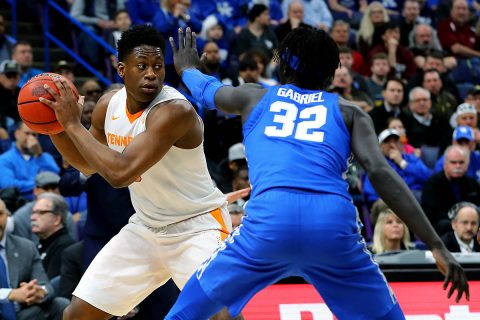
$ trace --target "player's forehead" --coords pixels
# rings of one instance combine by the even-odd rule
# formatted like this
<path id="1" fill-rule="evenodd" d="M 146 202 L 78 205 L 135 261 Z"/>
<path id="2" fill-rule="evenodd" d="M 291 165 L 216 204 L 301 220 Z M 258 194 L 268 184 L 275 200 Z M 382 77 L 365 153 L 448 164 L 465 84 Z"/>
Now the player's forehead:
<path id="1" fill-rule="evenodd" d="M 141 46 L 134 47 L 131 53 L 130 52 L 130 57 L 134 58 L 135 59 L 150 58 L 161 59 L 163 60 L 163 56 L 161 48 L 159 47 L 145 45 L 141 45 Z"/>

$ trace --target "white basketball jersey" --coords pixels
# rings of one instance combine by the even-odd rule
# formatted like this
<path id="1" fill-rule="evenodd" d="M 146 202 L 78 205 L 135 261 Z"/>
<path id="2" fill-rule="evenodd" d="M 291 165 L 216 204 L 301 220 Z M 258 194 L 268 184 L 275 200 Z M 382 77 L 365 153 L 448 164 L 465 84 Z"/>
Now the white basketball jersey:
<path id="1" fill-rule="evenodd" d="M 220 190 L 215 187 L 208 171 L 202 142 L 202 144 L 193 149 L 181 149 L 173 145 L 163 158 L 139 177 L 138 182 L 132 183 L 129 187 L 133 206 L 140 219 L 148 226 L 156 228 L 181 221 L 189 218 L 218 208 L 225 204 L 226 198 Z M 125 148 L 135 137 L 146 129 L 146 120 L 150 111 L 160 103 L 174 99 L 187 100 L 184 96 L 172 87 L 164 86 L 162 90 L 146 109 L 132 115 L 128 112 L 126 99 L 127 95 L 125 87 L 112 96 L 107 109 L 104 128 L 108 145 L 112 149 L 122 153 Z M 163 139 L 160 135 L 157 139 Z"/>

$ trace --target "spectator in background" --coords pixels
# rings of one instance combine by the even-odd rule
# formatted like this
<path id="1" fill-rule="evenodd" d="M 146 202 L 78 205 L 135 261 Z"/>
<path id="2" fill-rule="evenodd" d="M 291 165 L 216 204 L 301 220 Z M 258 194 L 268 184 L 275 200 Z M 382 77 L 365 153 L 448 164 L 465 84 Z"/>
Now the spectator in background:
<path id="1" fill-rule="evenodd" d="M 215 15 L 209 15 L 203 22 L 201 31 L 197 40 L 197 44 L 200 52 L 208 42 L 215 42 L 219 49 L 220 59 L 221 63 L 225 68 L 229 57 L 230 44 L 228 35 L 225 32 L 224 27 Z"/>
<path id="2" fill-rule="evenodd" d="M 420 158 L 413 154 L 405 154 L 403 151 L 403 146 L 400 140 L 400 134 L 394 129 L 385 129 L 378 137 L 382 153 L 389 164 L 405 182 L 420 203 L 421 196 L 421 192 L 425 183 L 432 174 L 431 170 L 424 164 Z M 369 208 L 379 198 L 367 176 L 364 178 L 363 189 L 364 196 Z"/>
<path id="3" fill-rule="evenodd" d="M 74 243 L 76 241 L 68 234 L 68 230 L 65 228 L 67 217 L 69 213 L 67 204 L 61 195 L 53 193 L 42 193 L 36 200 L 31 213 L 31 224 L 32 232 L 38 236 L 40 240 L 38 247 L 43 266 L 50 280 L 60 275 L 61 257 L 65 248 Z"/>
<path id="4" fill-rule="evenodd" d="M 471 127 L 467 126 L 457 126 L 453 133 L 452 141 L 452 145 L 456 145 L 461 146 L 465 148 L 470 151 L 470 156 L 469 163 L 466 175 L 474 179 L 480 183 L 480 151 L 475 150 L 476 144 L 474 133 L 474 131 Z M 443 154 L 442 157 L 436 162 L 434 170 L 436 172 L 440 172 L 444 166 L 445 157 Z"/>
<path id="5" fill-rule="evenodd" d="M 247 166 L 247 164 L 244 147 L 243 143 L 239 142 L 232 145 L 228 148 L 228 157 L 220 162 L 218 166 L 221 179 L 217 184 L 220 189 L 223 193 L 231 192 L 233 189 L 232 183 L 233 179 L 233 175 L 241 168 Z"/>
<path id="6" fill-rule="evenodd" d="M 366 79 L 366 84 L 368 92 L 374 101 L 374 105 L 377 106 L 382 103 L 384 98 L 382 94 L 385 87 L 387 81 L 387 77 L 390 71 L 390 66 L 388 62 L 388 56 L 384 53 L 378 53 L 372 57 L 370 70 L 372 75 Z"/>
<path id="7" fill-rule="evenodd" d="M 228 211 L 229 211 L 232 222 L 232 229 L 234 229 L 239 226 L 242 222 L 242 221 L 244 214 L 244 209 L 240 206 L 237 204 L 232 204 L 228 205 Z"/>
<path id="8" fill-rule="evenodd" d="M 103 91 L 99 83 L 94 79 L 90 79 L 85 81 L 82 85 L 80 89 L 80 94 L 85 96 L 85 101 L 90 100 L 96 102 L 98 101 L 101 96 L 103 92 Z"/>
<path id="9" fill-rule="evenodd" d="M 237 191 L 251 187 L 250 186 L 248 166 L 242 166 L 237 169 L 233 171 L 232 182 L 231 180 L 232 186 L 232 191 Z M 234 203 L 242 207 L 244 207 L 250 196 L 249 194 L 244 197 L 237 200 Z"/>
<path id="10" fill-rule="evenodd" d="M 275 32 L 277 39 L 279 43 L 284 39 L 286 35 L 294 29 L 301 27 L 310 27 L 304 21 L 305 14 L 303 2 L 299 0 L 293 0 L 288 4 L 287 15 L 287 20 L 279 25 L 275 28 Z"/>
<path id="11" fill-rule="evenodd" d="M 406 135 L 406 131 L 402 121 L 399 117 L 392 117 L 387 120 L 387 128 L 396 130 L 400 136 L 399 140 L 402 145 L 402 153 L 409 154 L 414 154 L 418 156 L 421 152 L 408 143 L 408 138 Z"/>
<path id="12" fill-rule="evenodd" d="M 7 139 L 0 149 L 0 154 L 10 148 L 9 141 L 10 143 L 9 135 L 11 135 L 14 130 L 15 122 L 20 120 L 20 118 L 17 107 L 17 102 L 20 89 L 18 86 L 20 79 L 20 67 L 16 61 L 12 60 L 5 60 L 0 65 L 0 102 L 1 100 L 0 109 L 0 128 L 2 128 L 1 139 Z"/>
<path id="13" fill-rule="evenodd" d="M 392 117 L 401 117 L 403 113 L 401 106 L 402 102 L 404 98 L 404 83 L 400 79 L 396 78 L 391 78 L 386 81 L 383 92 L 382 91 L 383 99 L 383 103 L 379 106 L 372 109 L 369 113 L 374 125 L 376 133 L 378 134 L 386 128 L 388 119 Z"/>
<path id="14" fill-rule="evenodd" d="M 432 105 L 432 109 L 431 111 L 433 115 L 449 120 L 451 116 L 455 111 L 455 109 L 458 103 L 453 95 L 444 89 L 442 80 L 441 75 L 439 71 L 435 69 L 429 69 L 424 72 L 423 77 L 423 82 L 422 87 L 430 92 L 431 96 Z"/>
<path id="15" fill-rule="evenodd" d="M 84 103 L 82 111 L 81 120 L 82 125 L 86 128 L 89 129 L 91 125 L 91 120 L 92 114 L 96 104 L 93 100 L 88 100 L 84 102 Z"/>
<path id="16" fill-rule="evenodd" d="M 331 10 L 332 16 L 335 21 L 350 21 L 356 29 L 359 25 L 363 15 L 363 13 L 366 9 L 368 4 L 368 0 L 356 0 L 352 1 L 346 0 L 328 0 L 328 4 Z"/>
<path id="17" fill-rule="evenodd" d="M 366 113 L 373 109 L 374 105 L 373 102 L 367 94 L 358 89 L 353 86 L 353 79 L 347 67 L 341 66 L 335 72 L 335 76 L 332 82 L 332 88 L 328 91 L 336 92 L 345 99 L 349 100 L 353 102 L 362 108 Z"/>
<path id="18" fill-rule="evenodd" d="M 197 15 L 190 14 L 191 0 L 160 0 L 160 6 L 156 10 L 152 23 L 155 28 L 160 31 L 164 39 L 168 39 L 177 34 L 179 28 L 185 29 L 188 25 L 192 31 L 198 34 L 202 31 L 202 22 L 195 16 Z M 178 86 L 180 82 L 180 78 L 177 75 L 173 63 L 173 57 L 171 47 L 170 45 L 166 45 L 164 57 L 165 71 L 165 82 L 174 87 Z M 173 40 L 177 41 L 176 36 Z"/>
<path id="19" fill-rule="evenodd" d="M 354 63 L 355 63 L 353 51 L 349 47 L 343 46 L 339 46 L 339 52 L 340 62 L 342 67 L 346 67 L 349 71 L 353 81 L 352 85 L 356 89 L 361 91 L 365 93 L 368 91 L 366 81 L 364 76 L 356 72 L 353 68 Z"/>
<path id="20" fill-rule="evenodd" d="M 444 166 L 442 171 L 433 175 L 425 184 L 422 194 L 422 206 L 430 221 L 437 232 L 441 236 L 447 232 L 451 231 L 451 223 L 447 213 L 454 204 L 463 201 L 468 201 L 480 205 L 480 187 L 476 180 L 467 176 L 466 174 L 469 163 L 469 152 L 467 149 L 457 145 L 453 145 L 448 147 L 445 152 L 445 157 Z"/>
<path id="21" fill-rule="evenodd" d="M 33 63 L 33 52 L 32 47 L 30 43 L 26 41 L 18 41 L 13 47 L 12 60 L 15 60 L 19 64 L 21 68 L 20 81 L 18 84 L 19 88 L 23 87 L 24 84 L 33 77 L 43 72 L 42 70 L 32 67 Z"/>
<path id="22" fill-rule="evenodd" d="M 16 40 L 10 36 L 6 34 L 5 33 L 5 21 L 4 17 L 1 13 L 0 16 L 0 62 L 10 59 L 13 49 L 13 45 L 15 44 Z"/>
<path id="23" fill-rule="evenodd" d="M 0 166 L 1 170 L 0 179 L 0 188 L 17 187 L 21 193 L 22 196 L 29 200 L 33 199 L 34 180 L 36 175 L 42 171 L 50 171 L 55 173 L 59 173 L 60 169 L 51 155 L 43 151 L 37 138 L 38 134 L 34 132 L 22 122 L 15 131 L 15 136 L 16 142 L 14 146 L 0 156 Z"/>
<path id="24" fill-rule="evenodd" d="M 478 128 L 478 113 L 475 106 L 469 103 L 463 103 L 458 105 L 456 110 L 450 118 L 450 127 L 455 128 L 458 126 L 468 126 L 472 128 L 474 133 L 476 144 L 480 144 L 480 131 Z"/>
<path id="25" fill-rule="evenodd" d="M 353 60 L 350 69 L 351 69 L 358 73 L 365 73 L 364 59 L 361 53 L 356 50 L 351 49 L 357 46 L 355 43 L 351 43 L 350 39 L 350 24 L 342 20 L 336 20 L 333 24 L 330 31 L 330 35 L 340 48 L 345 47 L 350 48 Z"/>
<path id="26" fill-rule="evenodd" d="M 63 311 L 68 304 L 68 300 L 58 297 L 54 299 L 54 290 L 42 265 L 39 254 L 33 243 L 25 239 L 6 232 L 6 228 L 8 211 L 6 209 L 4 202 L 0 199 L 0 272 L 2 272 L 2 282 L 8 282 L 6 285 L 2 283 L 0 290 L 3 298 L 2 305 L 2 319 L 9 320 L 29 320 L 34 319 L 57 320 L 62 318 Z"/>
<path id="27" fill-rule="evenodd" d="M 14 226 L 13 233 L 18 236 L 28 239 L 36 244 L 40 243 L 38 237 L 32 232 L 31 221 L 31 214 L 35 201 L 30 201 L 25 204 L 14 212 L 13 217 Z M 35 187 L 33 192 L 36 198 L 38 198 L 42 194 L 49 192 L 59 194 L 59 189 L 58 189 L 60 177 L 56 174 L 48 171 L 39 173 L 35 178 Z M 66 218 L 65 226 L 68 230 L 70 237 L 74 239 L 76 238 L 76 231 L 72 216 L 69 214 Z"/>
<path id="28" fill-rule="evenodd" d="M 407 45 L 411 51 L 414 55 L 416 64 L 418 68 L 423 68 L 424 66 L 427 54 L 432 51 L 437 51 L 441 52 L 442 50 L 436 31 L 428 24 L 416 24 L 413 28 L 411 32 L 406 36 L 407 41 Z"/>
<path id="29" fill-rule="evenodd" d="M 420 3 L 415 0 L 405 0 L 403 7 L 402 14 L 399 20 L 400 36 L 400 44 L 405 47 L 409 46 L 409 36 L 411 32 L 417 24 L 422 23 L 422 22 L 428 24 L 430 23 L 429 19 L 426 19 L 420 16 Z"/>
<path id="30" fill-rule="evenodd" d="M 240 61 L 239 68 L 239 75 L 236 82 L 234 80 L 233 84 L 234 86 L 241 85 L 247 83 L 255 83 L 259 84 L 260 77 L 260 73 L 259 71 L 257 62 L 252 58 L 248 56 L 243 56 Z M 224 83 L 229 84 L 228 79 L 225 79 Z"/>
<path id="31" fill-rule="evenodd" d="M 79 21 L 91 31 L 101 37 L 105 37 L 115 26 L 111 16 L 116 11 L 124 8 L 124 0 L 99 0 L 95 1 L 81 0 L 75 0 L 72 5 L 70 11 L 70 15 Z M 79 54 L 83 57 L 96 68 L 103 68 L 103 51 L 96 41 L 84 32 L 80 32 L 78 39 Z"/>
<path id="32" fill-rule="evenodd" d="M 368 57 L 372 48 L 382 43 L 382 35 L 376 30 L 384 24 L 390 20 L 388 13 L 383 4 L 377 1 L 372 1 L 367 7 L 360 23 L 360 27 L 357 33 L 357 46 L 358 50 L 362 53 L 365 59 Z"/>
<path id="33" fill-rule="evenodd" d="M 73 83 L 75 83 L 75 75 L 72 66 L 65 60 L 60 60 L 56 65 L 54 72 L 59 74 L 70 80 Z"/>
<path id="34" fill-rule="evenodd" d="M 375 254 L 380 254 L 395 251 L 404 250 L 408 250 L 414 247 L 410 241 L 410 237 L 408 229 L 405 223 L 390 209 L 386 209 L 379 214 L 377 221 L 375 225 L 372 248 L 372 252 Z"/>
<path id="35" fill-rule="evenodd" d="M 273 50 L 278 47 L 278 42 L 275 33 L 270 25 L 269 8 L 262 4 L 255 4 L 250 10 L 248 14 L 248 25 L 242 29 L 242 31 L 234 38 L 233 51 L 236 56 L 239 57 L 245 52 L 252 48 L 259 48 L 264 51 L 267 56 L 271 59 L 273 56 Z"/>
<path id="36" fill-rule="evenodd" d="M 272 74 L 275 63 L 268 57 L 262 49 L 258 48 L 253 48 L 244 53 L 241 59 L 251 59 L 256 62 L 259 75 L 258 79 L 258 83 L 265 87 L 273 86 L 278 84 L 277 80 L 273 79 Z"/>
<path id="37" fill-rule="evenodd" d="M 134 25 L 150 23 L 153 21 L 153 18 L 159 6 L 159 0 L 125 0 L 125 6 L 131 19 L 132 24 Z"/>
<path id="38" fill-rule="evenodd" d="M 441 153 L 450 144 L 452 131 L 448 124 L 448 121 L 431 113 L 432 101 L 431 103 L 430 92 L 420 87 L 416 87 L 409 92 L 409 105 L 410 113 L 405 113 L 402 117 L 410 144 L 416 148 L 420 148 L 425 145 L 438 147 Z"/>
<path id="39" fill-rule="evenodd" d="M 465 253 L 480 252 L 480 243 L 476 241 L 476 235 L 479 229 L 480 212 L 476 204 L 468 202 L 461 202 L 454 205 L 449 211 L 448 215 L 451 220 L 451 226 L 453 230 L 444 234 L 441 238 L 447 248 L 451 252 L 460 252 Z"/>
<path id="40" fill-rule="evenodd" d="M 387 22 L 376 30 L 381 34 L 382 40 L 383 42 L 372 48 L 369 53 L 368 61 L 371 61 L 373 56 L 378 53 L 383 53 L 387 54 L 389 64 L 391 68 L 390 72 L 390 76 L 395 76 L 407 80 L 414 76 L 416 72 L 416 66 L 412 52 L 406 47 L 400 44 L 400 30 L 397 24 L 391 22 Z"/>
<path id="41" fill-rule="evenodd" d="M 477 111 L 477 119 L 480 112 L 480 85 L 475 85 L 468 90 L 464 102 L 474 105 Z"/>
<path id="42" fill-rule="evenodd" d="M 474 29 L 468 24 L 469 15 L 468 6 L 466 0 L 453 0 L 450 12 L 450 17 L 445 20 L 440 21 L 437 28 L 440 42 L 443 48 L 456 57 L 462 59 L 476 57 L 480 57 L 480 52 L 477 48 L 478 44 L 478 39 Z"/>
<path id="43" fill-rule="evenodd" d="M 129 29 L 132 24 L 128 11 L 124 9 L 120 9 L 115 12 L 113 16 L 114 26 L 115 26 L 111 33 L 108 36 L 108 42 L 116 51 L 117 47 L 117 42 L 120 38 L 122 33 L 123 32 Z M 110 54 L 110 61 L 113 69 L 112 71 L 114 79 L 114 82 L 119 83 L 123 83 L 123 81 L 120 77 L 117 72 L 117 58 L 115 54 Z"/>
<path id="44" fill-rule="evenodd" d="M 322 29 L 327 32 L 331 27 L 333 22 L 333 18 L 331 13 L 325 1 L 323 0 L 299 0 L 303 3 L 305 13 L 304 22 L 305 23 L 316 28 Z M 288 16 L 288 6 L 292 0 L 284 0 L 282 3 L 282 9 L 284 16 Z"/>

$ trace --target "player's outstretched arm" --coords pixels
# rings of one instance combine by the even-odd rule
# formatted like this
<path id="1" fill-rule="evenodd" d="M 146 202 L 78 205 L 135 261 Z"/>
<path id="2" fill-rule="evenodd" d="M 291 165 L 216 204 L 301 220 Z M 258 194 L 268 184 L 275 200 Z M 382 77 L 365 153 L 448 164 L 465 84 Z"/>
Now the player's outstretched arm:
<path id="1" fill-rule="evenodd" d="M 373 128 L 373 122 L 367 114 L 355 106 L 341 105 L 342 112 L 351 131 L 351 137 L 352 150 L 356 158 L 365 169 L 372 184 L 379 195 L 392 210 L 406 223 L 409 228 L 425 242 L 434 255 L 438 268 L 445 275 L 444 290 L 450 285 L 448 292 L 449 299 L 457 290 L 456 299 L 457 303 L 463 295 L 469 300 L 469 289 L 465 272 L 445 246 L 432 227 L 422 209 L 408 187 L 397 173 L 388 164 L 380 150 L 377 137 Z"/>
<path id="2" fill-rule="evenodd" d="M 180 100 L 175 100 L 159 104 L 149 114 L 146 120 L 146 130 L 134 138 L 121 153 L 109 148 L 106 144 L 98 141 L 80 122 L 81 111 L 78 106 L 71 90 L 64 80 L 55 79 L 54 81 L 59 90 L 59 94 L 50 88 L 46 88 L 55 100 L 41 100 L 55 111 L 57 119 L 62 125 L 72 143 L 88 164 L 92 168 L 101 175 L 114 187 L 125 187 L 137 180 L 146 171 L 161 159 L 176 142 L 182 142 L 182 138 L 193 129 L 199 120 L 197 115 L 192 105 L 186 101 Z M 94 111 L 92 118 L 92 126 L 103 129 L 107 102 L 105 101 L 105 107 Z M 192 145 L 185 146 L 192 148 L 198 146 L 201 142 L 201 137 Z M 100 116 L 103 108 L 103 117 Z"/>
<path id="3" fill-rule="evenodd" d="M 203 61 L 199 58 L 196 46 L 196 35 L 188 28 L 184 31 L 180 28 L 178 31 L 178 48 L 171 36 L 169 40 L 174 56 L 174 64 L 177 72 L 196 100 L 209 109 L 213 109 L 217 108 L 227 113 L 241 115 L 245 119 L 255 104 L 259 101 L 266 91 L 264 88 L 257 84 L 247 84 L 236 87 L 228 86 L 224 85 L 214 77 L 206 75 L 195 69 L 202 65 Z"/>

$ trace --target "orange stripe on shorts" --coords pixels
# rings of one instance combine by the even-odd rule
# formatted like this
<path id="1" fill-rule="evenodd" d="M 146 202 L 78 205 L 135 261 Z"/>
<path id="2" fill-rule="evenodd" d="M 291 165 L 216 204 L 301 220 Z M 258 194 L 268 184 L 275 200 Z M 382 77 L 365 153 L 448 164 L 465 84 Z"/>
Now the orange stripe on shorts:
<path id="1" fill-rule="evenodd" d="M 221 210 L 217 208 L 217 209 L 211 211 L 210 213 L 216 221 L 220 224 L 221 228 L 220 227 L 221 239 L 222 241 L 226 239 L 230 232 L 229 232 L 222 215 L 222 211 Z"/>

